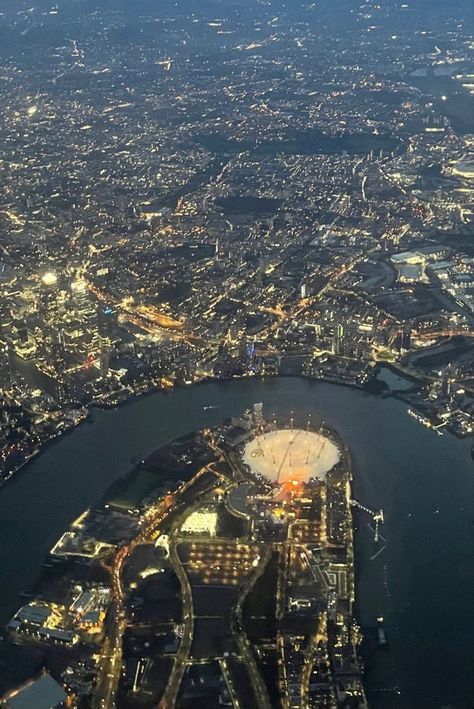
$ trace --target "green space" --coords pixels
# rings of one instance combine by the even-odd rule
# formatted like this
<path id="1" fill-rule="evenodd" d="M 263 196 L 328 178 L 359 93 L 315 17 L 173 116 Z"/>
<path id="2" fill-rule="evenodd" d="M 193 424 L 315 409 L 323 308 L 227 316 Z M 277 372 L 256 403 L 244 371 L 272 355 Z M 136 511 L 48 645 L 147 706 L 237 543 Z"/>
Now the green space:
<path id="1" fill-rule="evenodd" d="M 215 203 L 217 207 L 221 208 L 226 214 L 240 214 L 244 213 L 259 214 L 270 214 L 277 211 L 281 204 L 281 200 L 263 197 L 247 196 L 231 196 L 217 199 Z"/>
<path id="2" fill-rule="evenodd" d="M 450 76 L 436 76 L 431 73 L 424 77 L 411 77 L 411 81 L 423 91 L 424 93 L 433 97 L 435 101 L 435 107 L 440 114 L 447 116 L 452 124 L 455 131 L 460 134 L 471 134 L 474 130 L 474 96 L 467 90 L 462 87 L 462 83 Z M 441 99 L 442 96 L 447 96 L 446 100 Z"/>
<path id="3" fill-rule="evenodd" d="M 121 481 L 113 487 L 112 491 L 107 503 L 114 507 L 121 509 L 134 509 L 140 506 L 144 499 L 149 496 L 152 492 L 157 491 L 163 486 L 163 479 L 156 474 L 145 469 L 141 468 L 126 479 Z"/>
<path id="4" fill-rule="evenodd" d="M 216 134 L 198 135 L 196 141 L 205 148 L 217 154 L 248 151 L 258 155 L 269 155 L 281 153 L 292 155 L 339 154 L 346 152 L 353 155 L 362 155 L 367 154 L 372 150 L 377 152 L 381 150 L 390 153 L 401 146 L 401 140 L 390 135 L 380 135 L 373 133 L 346 133 L 336 136 L 331 136 L 318 129 L 301 131 L 289 131 L 283 140 L 277 140 L 263 141 L 257 145 L 251 141 L 235 141 Z"/>

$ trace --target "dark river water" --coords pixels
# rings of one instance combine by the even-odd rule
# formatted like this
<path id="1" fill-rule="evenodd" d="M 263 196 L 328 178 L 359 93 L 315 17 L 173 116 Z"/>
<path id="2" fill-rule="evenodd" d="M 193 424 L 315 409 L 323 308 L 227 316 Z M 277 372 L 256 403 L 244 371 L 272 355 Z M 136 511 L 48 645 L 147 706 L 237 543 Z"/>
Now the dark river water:
<path id="1" fill-rule="evenodd" d="M 438 436 L 406 415 L 406 406 L 393 398 L 382 399 L 348 388 L 296 378 L 213 383 L 143 398 L 114 411 L 95 411 L 93 425 L 86 424 L 49 449 L 0 491 L 0 622 L 21 604 L 20 593 L 37 577 L 44 555 L 61 533 L 82 510 L 99 500 L 111 483 L 129 470 L 132 457 L 142 457 L 178 436 L 241 411 L 253 402 L 263 401 L 267 415 L 293 413 L 303 423 L 309 411 L 316 422 L 320 417 L 341 434 L 354 455 L 354 496 L 368 507 L 384 509 L 386 546 L 376 559 L 370 559 L 376 552 L 366 516 L 357 516 L 357 577 L 358 617 L 367 638 L 366 662 L 370 704 L 374 709 L 472 709 L 474 702 L 474 465 L 470 457 L 470 442 Z M 384 615 L 389 647 L 377 649 L 375 639 L 375 618 Z M 204 410 L 205 404 L 217 407 Z"/>

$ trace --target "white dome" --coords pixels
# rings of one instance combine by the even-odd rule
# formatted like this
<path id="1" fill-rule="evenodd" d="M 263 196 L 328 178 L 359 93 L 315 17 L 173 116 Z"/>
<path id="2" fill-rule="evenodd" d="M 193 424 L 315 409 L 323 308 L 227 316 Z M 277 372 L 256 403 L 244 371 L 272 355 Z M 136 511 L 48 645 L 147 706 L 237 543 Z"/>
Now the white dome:
<path id="1" fill-rule="evenodd" d="M 340 452 L 337 446 L 327 437 L 315 432 L 297 429 L 297 430 L 282 429 L 257 436 L 246 445 L 244 450 L 243 459 L 253 472 L 264 477 L 273 482 L 283 483 L 289 480 L 293 481 L 306 482 L 312 478 L 324 479 L 326 475 L 340 459 Z"/>

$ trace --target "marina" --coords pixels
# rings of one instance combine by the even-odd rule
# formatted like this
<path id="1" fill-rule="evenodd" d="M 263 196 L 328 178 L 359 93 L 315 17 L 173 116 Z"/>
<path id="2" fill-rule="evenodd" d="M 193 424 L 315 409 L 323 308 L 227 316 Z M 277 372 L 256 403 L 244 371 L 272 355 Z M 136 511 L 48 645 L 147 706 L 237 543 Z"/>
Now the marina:
<path id="1" fill-rule="evenodd" d="M 407 410 L 408 415 L 409 415 L 418 422 L 427 428 L 433 430 L 437 435 L 442 436 L 443 432 L 441 431 L 439 426 L 434 426 L 430 419 L 420 414 L 411 408 Z"/>

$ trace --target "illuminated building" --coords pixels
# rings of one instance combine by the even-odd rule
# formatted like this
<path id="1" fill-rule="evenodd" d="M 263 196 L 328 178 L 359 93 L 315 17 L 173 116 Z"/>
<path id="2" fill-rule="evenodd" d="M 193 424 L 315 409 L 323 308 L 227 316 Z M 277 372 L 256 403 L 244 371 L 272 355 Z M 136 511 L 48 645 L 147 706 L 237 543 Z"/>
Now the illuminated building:
<path id="1" fill-rule="evenodd" d="M 41 279 L 44 285 L 49 286 L 49 287 L 56 286 L 58 281 L 57 276 L 54 272 L 48 272 L 43 275 Z"/>
<path id="2" fill-rule="evenodd" d="M 77 325 L 72 324 L 72 327 L 65 334 L 65 339 L 76 354 L 87 357 L 97 354 L 100 349 L 98 327 L 98 320 L 96 304 L 90 297 L 88 291 L 86 282 L 80 278 L 71 283 L 71 296 L 72 314 L 74 315 Z"/>
<path id="3" fill-rule="evenodd" d="M 259 435 L 246 444 L 243 456 L 244 461 L 254 473 L 276 483 L 282 484 L 288 481 L 306 482 L 312 478 L 324 480 L 328 471 L 333 468 L 340 458 L 340 452 L 336 445 L 328 438 L 320 433 L 297 429 L 280 429 Z"/>
<path id="4" fill-rule="evenodd" d="M 194 512 L 186 519 L 181 528 L 181 533 L 200 534 L 206 534 L 210 536 L 215 536 L 217 527 L 217 512 L 210 510 L 199 510 Z"/>

